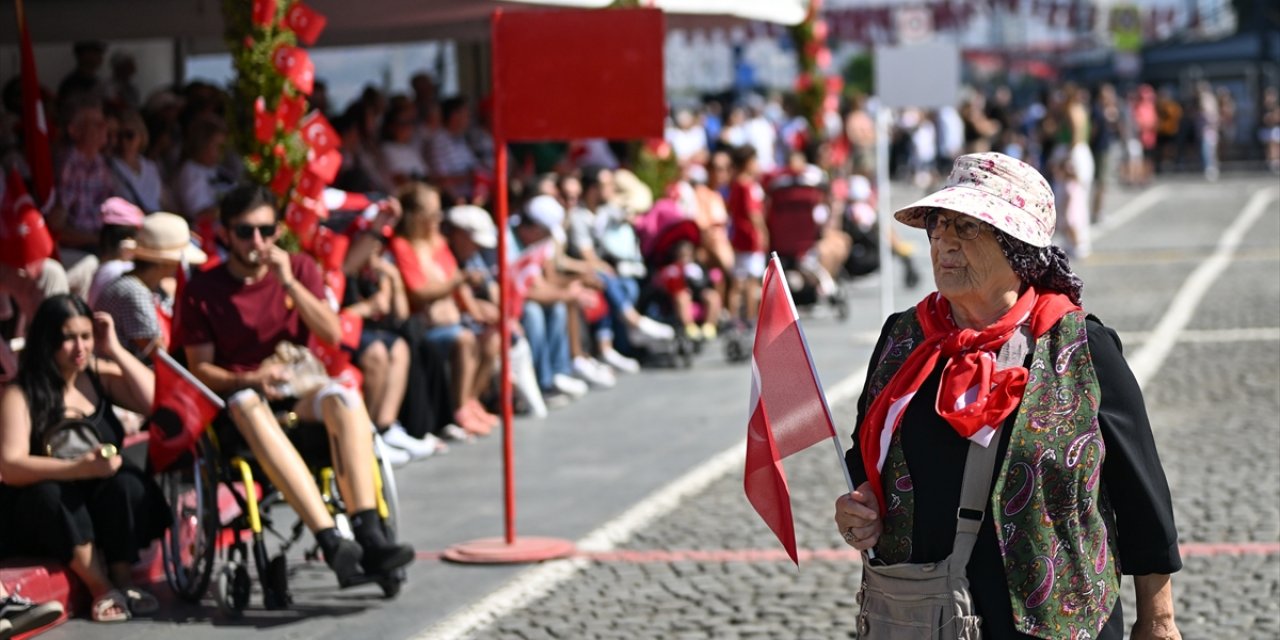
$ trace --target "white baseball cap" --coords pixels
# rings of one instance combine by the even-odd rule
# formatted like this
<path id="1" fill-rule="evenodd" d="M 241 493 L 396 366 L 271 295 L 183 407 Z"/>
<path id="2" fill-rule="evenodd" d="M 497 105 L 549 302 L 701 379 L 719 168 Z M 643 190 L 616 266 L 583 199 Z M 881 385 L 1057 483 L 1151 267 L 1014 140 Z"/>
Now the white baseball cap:
<path id="1" fill-rule="evenodd" d="M 556 242 L 563 245 L 566 241 L 566 233 L 564 227 L 564 222 L 566 214 L 563 206 L 554 197 L 547 195 L 539 195 L 530 200 L 526 206 L 526 214 L 530 220 L 548 229 Z"/>
<path id="2" fill-rule="evenodd" d="M 474 242 L 482 248 L 491 249 L 497 246 L 497 234 L 496 227 L 489 212 L 482 208 L 474 205 L 459 205 L 449 209 L 446 215 L 447 222 L 457 228 L 466 231 Z"/>

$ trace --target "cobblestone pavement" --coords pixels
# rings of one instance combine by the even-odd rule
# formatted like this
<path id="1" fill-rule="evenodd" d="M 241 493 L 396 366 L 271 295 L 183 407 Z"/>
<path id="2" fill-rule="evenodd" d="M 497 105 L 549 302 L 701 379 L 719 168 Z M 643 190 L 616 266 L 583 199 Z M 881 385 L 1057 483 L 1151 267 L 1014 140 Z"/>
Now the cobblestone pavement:
<path id="1" fill-rule="evenodd" d="M 1280 365 L 1280 207 L 1274 198 L 1196 310 L 1187 328 L 1146 388 L 1146 401 L 1173 495 L 1186 566 L 1174 579 L 1178 621 L 1187 640 L 1226 638 L 1273 639 L 1280 636 Z M 844 487 L 832 448 L 819 445 L 786 461 L 800 548 L 813 551 L 798 570 L 780 552 L 776 541 L 745 500 L 737 469 L 641 530 L 613 552 L 597 556 L 580 572 L 535 602 L 473 633 L 471 637 L 536 640 L 547 638 L 853 638 L 859 566 L 830 523 L 832 504 Z M 1237 180 L 1211 185 L 1173 185 L 1155 208 L 1105 237 L 1079 269 L 1086 282 L 1086 307 L 1121 332 L 1130 359 L 1144 345 L 1185 279 L 1214 251 L 1219 238 L 1257 190 L 1276 183 L 1272 180 Z M 852 431 L 855 401 L 848 399 L 832 408 L 843 435 Z M 1129 620 L 1134 610 L 1131 582 L 1126 579 L 1124 596 Z"/>

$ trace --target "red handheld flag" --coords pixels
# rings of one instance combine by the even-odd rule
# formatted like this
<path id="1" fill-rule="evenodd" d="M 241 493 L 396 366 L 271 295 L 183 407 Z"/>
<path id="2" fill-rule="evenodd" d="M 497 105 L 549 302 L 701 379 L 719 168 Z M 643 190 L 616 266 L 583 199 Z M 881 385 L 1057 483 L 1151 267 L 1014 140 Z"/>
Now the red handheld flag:
<path id="1" fill-rule="evenodd" d="M 272 57 L 273 66 L 295 86 L 304 95 L 311 95 L 314 81 L 314 66 L 306 51 L 289 45 L 281 45 L 274 50 Z"/>
<path id="2" fill-rule="evenodd" d="M 313 246 L 316 233 L 319 227 L 320 216 L 313 208 L 303 203 L 295 202 L 290 202 L 286 208 L 285 223 L 297 238 L 301 247 L 305 250 L 310 250 Z"/>
<path id="3" fill-rule="evenodd" d="M 315 200 L 320 200 L 326 186 L 326 182 L 308 168 L 304 168 L 299 179 L 296 188 L 297 195 Z"/>
<path id="4" fill-rule="evenodd" d="M 342 154 L 334 148 L 325 153 L 321 154 L 315 154 L 313 158 L 307 162 L 307 170 L 317 176 L 325 185 L 333 183 L 341 167 L 342 161 Z M 337 207 L 329 207 L 333 209 Z"/>
<path id="5" fill-rule="evenodd" d="M 308 46 L 312 46 L 327 24 L 327 18 L 299 0 L 292 5 L 286 13 L 285 22 L 289 29 L 293 30 L 301 42 Z"/>
<path id="6" fill-rule="evenodd" d="M 23 2 L 16 3 L 21 55 L 20 71 L 21 79 L 22 115 L 23 132 L 26 157 L 31 173 L 38 207 L 44 207 L 50 200 L 54 185 L 54 175 L 48 125 L 29 31 L 26 24 Z"/>
<path id="7" fill-rule="evenodd" d="M 350 238 L 343 234 L 337 233 L 327 227 L 321 226 L 316 232 L 313 249 L 315 255 L 321 262 L 322 268 L 326 271 L 341 271 L 350 243 Z"/>
<path id="8" fill-rule="evenodd" d="M 152 436 L 148 444 L 148 454 L 155 472 L 164 471 L 185 453 L 192 450 L 207 425 L 225 406 L 222 400 L 179 365 L 163 349 L 154 352 L 155 374 L 155 386 L 154 399 L 150 423 Z"/>
<path id="9" fill-rule="evenodd" d="M 326 117 L 318 111 L 313 111 L 300 123 L 303 140 L 318 157 L 338 147 L 340 143 L 340 139 Z"/>
<path id="10" fill-rule="evenodd" d="M 43 261 L 54 254 L 54 243 L 43 216 L 36 207 L 16 169 L 11 169 L 6 176 L 4 200 L 0 205 L 0 261 L 16 269 L 24 269 L 31 273 L 36 274 Z"/>
<path id="11" fill-rule="evenodd" d="M 765 274 L 753 352 L 751 398 L 743 489 L 752 506 L 773 531 L 798 566 L 798 561 L 789 492 L 781 460 L 822 440 L 837 437 L 803 337 L 796 312 L 779 262 L 775 257 L 769 264 Z"/>

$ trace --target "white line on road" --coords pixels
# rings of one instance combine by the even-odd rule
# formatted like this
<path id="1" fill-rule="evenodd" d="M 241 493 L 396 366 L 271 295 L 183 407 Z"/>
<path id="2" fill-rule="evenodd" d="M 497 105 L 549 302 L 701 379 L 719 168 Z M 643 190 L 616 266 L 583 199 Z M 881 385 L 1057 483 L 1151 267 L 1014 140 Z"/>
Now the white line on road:
<path id="1" fill-rule="evenodd" d="M 1280 341 L 1280 327 L 1262 327 L 1254 328 L 1183 330 L 1176 340 L 1180 343 L 1228 343 L 1251 342 L 1271 342 Z M 1120 332 L 1123 342 L 1127 344 L 1139 344 L 1151 340 L 1153 333 L 1145 331 L 1135 331 L 1131 332 Z"/>
<path id="2" fill-rule="evenodd" d="M 1240 244 L 1251 225 L 1265 213 L 1269 202 L 1277 197 L 1277 189 L 1267 188 L 1254 193 L 1240 214 L 1220 238 L 1214 254 L 1197 267 L 1178 290 L 1169 308 L 1151 333 L 1150 338 L 1129 362 L 1140 387 L 1145 387 L 1161 366 L 1188 323 L 1205 294 L 1230 263 L 1232 254 Z"/>
<path id="3" fill-rule="evenodd" d="M 1158 185 L 1146 191 L 1108 215 L 1092 230 L 1092 240 L 1096 242 L 1118 228 L 1144 213 L 1162 199 L 1170 188 L 1166 185 Z"/>
<path id="4" fill-rule="evenodd" d="M 636 532 L 673 510 L 689 497 L 698 493 L 743 464 L 745 452 L 745 438 L 673 481 L 578 541 L 577 548 L 585 552 L 606 552 L 629 540 Z M 467 637 L 506 615 L 519 610 L 546 595 L 590 564 L 589 558 L 572 558 L 547 562 L 524 571 L 498 590 L 415 636 L 414 640 L 453 640 Z M 866 372 L 864 368 L 832 385 L 827 395 L 829 405 L 836 405 L 856 397 L 861 391 Z"/>

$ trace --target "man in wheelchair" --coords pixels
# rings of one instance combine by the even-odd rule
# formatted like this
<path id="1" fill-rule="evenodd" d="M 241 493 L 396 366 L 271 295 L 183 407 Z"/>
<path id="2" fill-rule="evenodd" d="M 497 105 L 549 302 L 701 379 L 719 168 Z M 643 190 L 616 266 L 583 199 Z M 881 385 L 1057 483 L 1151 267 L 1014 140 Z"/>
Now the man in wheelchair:
<path id="1" fill-rule="evenodd" d="M 227 399 L 227 412 L 214 423 L 223 451 L 234 451 L 238 444 L 246 444 L 267 475 L 315 537 L 327 563 L 343 586 L 355 583 L 361 572 L 369 576 L 385 576 L 413 561 L 413 547 L 388 541 L 376 510 L 374 455 L 370 420 L 360 394 L 331 380 L 301 395 L 294 392 L 289 368 L 281 364 L 263 364 L 282 341 L 300 345 L 304 351 L 310 335 L 330 343 L 339 342 L 341 331 L 338 317 L 325 301 L 323 278 L 313 258 L 290 254 L 275 244 L 281 230 L 272 194 L 259 186 L 243 186 L 226 193 L 220 204 L 221 235 L 229 254 L 223 264 L 194 276 L 184 289 L 179 310 L 181 326 L 174 341 L 184 347 L 190 370 L 209 388 Z M 322 422 L 327 433 L 332 461 L 356 542 L 340 535 L 308 468 L 276 418 L 276 410 L 292 411 L 303 426 Z"/>

